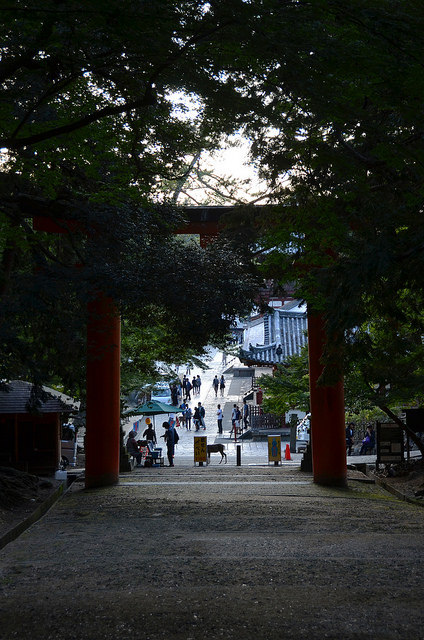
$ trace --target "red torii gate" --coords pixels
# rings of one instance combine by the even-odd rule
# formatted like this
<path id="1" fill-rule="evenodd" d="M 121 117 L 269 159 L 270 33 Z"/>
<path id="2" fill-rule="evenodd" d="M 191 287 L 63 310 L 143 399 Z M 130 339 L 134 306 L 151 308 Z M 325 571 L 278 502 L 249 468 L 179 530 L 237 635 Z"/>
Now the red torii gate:
<path id="1" fill-rule="evenodd" d="M 89 304 L 89 320 L 87 328 L 87 368 L 86 429 L 85 446 L 86 456 L 85 487 L 90 488 L 112 485 L 119 481 L 120 420 L 120 318 L 113 300 L 99 293 L 96 300 Z M 309 354 L 312 452 L 314 481 L 319 484 L 345 486 L 347 473 L 346 458 L 344 400 L 343 381 L 331 387 L 318 386 L 317 382 L 322 372 L 321 358 L 326 339 L 323 318 L 319 315 L 308 314 L 308 336 Z M 176 233 L 200 235 L 200 243 L 203 247 L 219 233 L 219 221 L 223 213 L 228 212 L 232 207 L 186 207 L 185 212 L 188 222 Z M 61 232 L 65 231 L 48 218 L 38 217 L 34 219 L 34 230 Z M 97 436 L 100 424 L 102 429 L 102 439 Z"/>

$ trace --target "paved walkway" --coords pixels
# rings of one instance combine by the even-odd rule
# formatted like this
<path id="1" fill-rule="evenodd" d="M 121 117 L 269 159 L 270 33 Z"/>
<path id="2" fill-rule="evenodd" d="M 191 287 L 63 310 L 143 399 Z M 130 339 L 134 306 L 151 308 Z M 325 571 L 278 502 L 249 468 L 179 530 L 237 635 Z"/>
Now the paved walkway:
<path id="1" fill-rule="evenodd" d="M 181 427 L 179 430 L 180 440 L 176 448 L 175 459 L 176 466 L 194 466 L 194 457 L 193 438 L 197 435 L 206 435 L 208 439 L 208 444 L 219 442 L 225 445 L 229 465 L 236 465 L 236 446 L 241 445 L 241 465 L 268 465 L 268 445 L 266 440 L 261 441 L 239 440 L 236 445 L 233 438 L 230 438 L 232 408 L 235 403 L 241 407 L 244 395 L 249 391 L 251 383 L 251 377 L 233 377 L 231 368 L 242 366 L 238 358 L 229 358 L 226 365 L 222 366 L 222 353 L 211 348 L 210 359 L 206 361 L 208 368 L 204 371 L 199 368 L 191 369 L 191 376 L 199 374 L 202 380 L 200 396 L 193 395 L 189 404 L 193 411 L 199 400 L 205 408 L 206 414 L 205 419 L 206 431 L 202 430 L 196 433 L 193 426 L 191 432 Z M 216 374 L 219 379 L 223 372 L 226 382 L 225 394 L 222 398 L 219 392 L 216 398 L 212 385 L 212 380 Z M 375 463 L 375 455 L 366 456 L 352 456 L 347 459 L 349 464 Z M 155 416 L 156 429 L 159 446 L 163 446 L 163 440 L 159 437 L 165 432 L 162 428 L 162 422 L 167 420 L 167 415 Z M 218 403 L 223 410 L 223 436 L 218 435 L 216 412 Z M 299 467 L 303 454 L 291 454 L 291 462 L 283 461 L 283 467 Z M 140 419 L 143 424 L 139 429 L 139 433 L 144 431 L 144 416 L 135 416 L 123 426 L 126 434 L 131 430 L 135 420 Z M 211 465 L 218 465 L 221 457 L 218 453 L 211 457 Z M 282 452 L 284 458 L 284 447 Z"/>

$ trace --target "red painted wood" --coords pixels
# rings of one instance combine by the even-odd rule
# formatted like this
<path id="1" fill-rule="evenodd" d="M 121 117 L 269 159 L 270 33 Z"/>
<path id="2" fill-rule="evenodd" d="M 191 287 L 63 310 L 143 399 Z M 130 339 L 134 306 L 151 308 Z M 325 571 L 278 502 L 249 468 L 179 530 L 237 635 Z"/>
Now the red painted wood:
<path id="1" fill-rule="evenodd" d="M 347 473 L 345 434 L 345 413 L 343 380 L 333 386 L 318 386 L 317 382 L 323 370 L 321 359 L 326 338 L 323 319 L 321 315 L 314 315 L 308 312 L 308 341 L 310 385 L 312 458 L 314 481 L 319 484 L 339 486 L 345 486 Z"/>
<path id="2" fill-rule="evenodd" d="M 111 485 L 118 482 L 119 472 L 120 428 L 120 319 L 114 303 L 111 299 L 100 293 L 95 301 L 88 304 L 89 318 L 87 329 L 87 392 L 85 451 L 86 455 L 85 485 L 87 488 Z"/>

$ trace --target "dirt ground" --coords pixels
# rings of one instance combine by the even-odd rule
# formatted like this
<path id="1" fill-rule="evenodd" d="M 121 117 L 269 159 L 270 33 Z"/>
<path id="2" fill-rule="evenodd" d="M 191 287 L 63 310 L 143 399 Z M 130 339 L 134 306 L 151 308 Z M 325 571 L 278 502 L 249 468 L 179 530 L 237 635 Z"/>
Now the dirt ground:
<path id="1" fill-rule="evenodd" d="M 422 607 L 424 595 L 422 549 L 424 542 L 424 509 L 394 498 L 377 485 L 351 481 L 347 490 L 326 489 L 313 484 L 311 477 L 295 469 L 216 467 L 208 469 L 190 468 L 139 469 L 123 478 L 118 486 L 88 491 L 76 482 L 48 514 L 0 553 L 0 638 L 30 638 L 34 640 L 109 640 L 129 636 L 150 640 L 163 638 L 182 640 L 249 639 L 366 640 L 423 640 L 424 613 Z"/>
<path id="2" fill-rule="evenodd" d="M 15 502 L 7 508 L 0 506 L 0 538 L 17 525 L 23 522 L 35 512 L 60 486 L 60 482 L 52 478 L 44 478 L 36 486 L 21 493 L 20 499 Z"/>
<path id="3" fill-rule="evenodd" d="M 41 480 L 35 491 L 22 496 L 21 500 L 8 509 L 0 507 L 0 538 L 9 531 L 22 522 L 27 518 L 55 492 L 61 483 L 53 478 L 46 478 Z M 424 461 L 419 459 L 396 470 L 397 475 L 393 476 L 388 476 L 386 471 L 383 471 L 377 476 L 382 480 L 389 485 L 409 498 L 422 501 L 424 507 L 424 496 L 416 497 L 415 492 L 424 488 Z M 350 472 L 350 477 L 354 477 L 354 473 Z"/>
<path id="4" fill-rule="evenodd" d="M 421 492 L 424 488 L 424 461 L 421 459 L 416 459 L 393 467 L 375 474 L 382 480 L 389 485 L 409 498 L 422 501 L 424 507 L 424 495 L 417 496 L 416 493 Z"/>

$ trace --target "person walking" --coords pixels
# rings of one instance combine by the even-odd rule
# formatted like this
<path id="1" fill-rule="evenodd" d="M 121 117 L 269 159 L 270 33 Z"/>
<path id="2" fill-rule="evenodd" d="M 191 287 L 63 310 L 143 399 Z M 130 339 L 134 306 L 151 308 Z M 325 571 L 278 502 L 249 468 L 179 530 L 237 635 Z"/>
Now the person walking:
<path id="1" fill-rule="evenodd" d="M 186 386 L 185 388 L 186 392 L 186 396 L 185 400 L 187 401 L 191 400 L 191 396 L 190 392 L 192 388 L 192 385 L 189 379 L 187 379 L 186 382 Z M 193 392 L 194 394 L 194 391 Z"/>
<path id="2" fill-rule="evenodd" d="M 249 409 L 249 405 L 248 405 L 246 400 L 243 400 L 242 415 L 244 428 L 246 431 L 248 427 Z"/>
<path id="3" fill-rule="evenodd" d="M 194 425 L 195 427 L 195 431 L 199 431 L 201 423 L 201 419 L 200 410 L 199 406 L 197 406 L 194 411 L 193 418 Z"/>
<path id="4" fill-rule="evenodd" d="M 205 422 L 204 417 L 205 419 L 205 409 L 202 405 L 200 401 L 198 404 L 200 418 L 201 422 L 201 426 L 202 426 L 205 431 L 206 429 Z"/>
<path id="5" fill-rule="evenodd" d="M 239 433 L 240 433 L 240 423 L 242 415 L 240 410 L 238 406 L 236 406 L 236 418 L 235 416 L 236 427 Z"/>
<path id="6" fill-rule="evenodd" d="M 215 393 L 215 397 L 217 397 L 219 385 L 220 384 L 217 375 L 215 375 L 215 376 L 212 383 Z"/>
<path id="7" fill-rule="evenodd" d="M 234 429 L 234 433 L 236 437 L 236 422 L 237 410 L 237 406 L 235 403 L 233 406 L 231 417 L 232 427 L 230 436 Z"/>
<path id="8" fill-rule="evenodd" d="M 217 406 L 217 417 L 218 429 L 218 433 L 221 434 L 223 433 L 222 425 L 223 417 L 223 412 L 219 403 Z"/>
<path id="9" fill-rule="evenodd" d="M 197 394 L 200 395 L 201 387 L 201 379 L 199 373 L 196 378 L 196 382 Z"/>
<path id="10" fill-rule="evenodd" d="M 172 385 L 171 390 L 171 396 L 172 404 L 175 406 L 179 405 L 178 404 L 178 389 L 176 385 Z"/>
<path id="11" fill-rule="evenodd" d="M 164 438 L 166 444 L 167 450 L 167 454 L 169 465 L 170 467 L 174 467 L 175 439 L 175 429 L 170 426 L 169 422 L 163 422 L 162 427 L 166 430 L 162 437 Z"/>
<path id="12" fill-rule="evenodd" d="M 185 401 L 187 392 L 186 390 L 187 380 L 186 374 L 185 376 L 184 374 L 181 385 L 182 387 L 182 391 L 183 401 Z"/>
<path id="13" fill-rule="evenodd" d="M 186 429 L 191 430 L 191 426 L 192 412 L 191 408 L 187 405 L 186 404 L 185 415 L 185 421 Z"/>
<path id="14" fill-rule="evenodd" d="M 225 386 L 225 380 L 224 375 L 221 375 L 221 377 L 219 383 L 220 394 L 222 398 L 224 396 Z"/>

